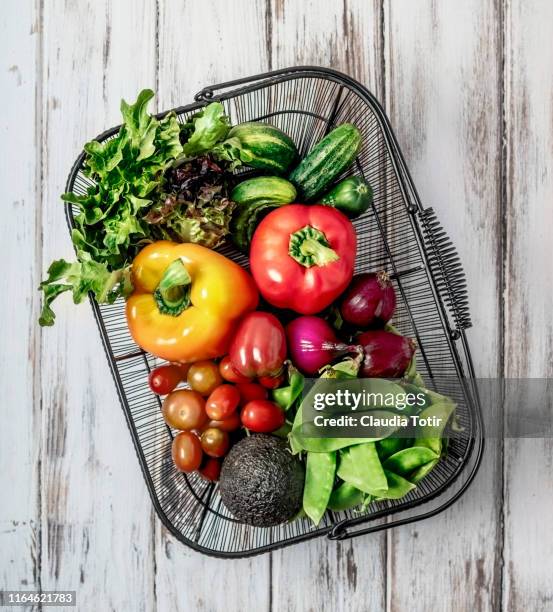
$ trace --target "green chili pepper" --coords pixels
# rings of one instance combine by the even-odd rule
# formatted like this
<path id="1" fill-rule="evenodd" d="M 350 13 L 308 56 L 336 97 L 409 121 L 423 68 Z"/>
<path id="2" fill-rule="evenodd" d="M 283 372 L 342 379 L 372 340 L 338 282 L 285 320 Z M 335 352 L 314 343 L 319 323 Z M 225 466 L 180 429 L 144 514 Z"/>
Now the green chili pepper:
<path id="1" fill-rule="evenodd" d="M 328 505 L 328 509 L 336 511 L 342 511 L 362 504 L 365 498 L 365 494 L 354 486 L 347 482 L 342 482 L 332 493 Z"/>
<path id="2" fill-rule="evenodd" d="M 340 462 L 337 474 L 340 478 L 366 493 L 372 493 L 376 490 L 385 490 L 388 485 L 386 477 L 379 458 L 374 441 L 352 446 L 340 452 Z"/>
<path id="3" fill-rule="evenodd" d="M 432 450 L 426 447 L 419 447 L 415 446 L 410 448 L 406 448 L 397 452 L 386 459 L 383 464 L 384 469 L 405 477 L 410 473 L 428 463 L 440 457 Z"/>
<path id="4" fill-rule="evenodd" d="M 307 453 L 306 473 L 303 497 L 303 508 L 305 512 L 317 526 L 326 510 L 334 483 L 336 467 L 336 452 L 330 452 L 328 453 Z"/>

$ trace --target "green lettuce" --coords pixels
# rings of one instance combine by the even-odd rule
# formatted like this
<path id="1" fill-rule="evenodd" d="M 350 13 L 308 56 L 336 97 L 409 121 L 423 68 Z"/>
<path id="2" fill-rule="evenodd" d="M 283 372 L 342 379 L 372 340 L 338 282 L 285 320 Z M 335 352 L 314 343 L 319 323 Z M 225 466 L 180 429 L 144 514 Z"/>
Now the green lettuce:
<path id="1" fill-rule="evenodd" d="M 129 267 L 116 270 L 109 271 L 106 264 L 95 262 L 88 253 L 80 253 L 80 261 L 70 263 L 62 259 L 54 261 L 50 266 L 47 273 L 47 279 L 41 283 L 40 287 L 44 293 L 44 300 L 39 322 L 43 326 L 50 326 L 54 324 L 55 315 L 50 305 L 57 296 L 71 290 L 75 304 L 82 302 L 89 292 L 93 292 L 100 303 L 113 303 L 118 297 L 128 295 L 132 289 Z"/>
<path id="2" fill-rule="evenodd" d="M 196 242 L 209 246 L 217 246 L 227 233 L 233 205 L 228 198 L 227 168 L 218 166 L 206 156 L 198 158 L 227 137 L 231 124 L 221 103 L 214 101 L 181 125 L 173 111 L 158 119 L 147 111 L 154 94 L 152 90 L 144 89 L 133 104 L 121 101 L 122 126 L 112 138 L 102 141 L 92 141 L 83 146 L 86 154 L 83 172 L 90 180 L 90 185 L 80 193 L 69 192 L 61 198 L 73 206 L 74 220 L 72 239 L 78 259 L 73 263 L 60 260 L 53 262 L 40 288 L 44 293 L 44 306 L 40 319 L 41 325 L 52 325 L 55 317 L 51 307 L 53 300 L 63 292 L 72 291 L 74 302 L 79 303 L 90 290 L 99 302 L 111 302 L 129 290 L 129 267 L 134 257 L 146 242 L 162 238 Z M 184 175 L 183 168 L 192 167 L 194 175 L 183 188 Z M 172 205 L 165 205 L 168 197 Z"/>
<path id="3" fill-rule="evenodd" d="M 80 302 L 89 290 L 93 292 L 98 302 L 110 302 L 128 290 L 128 274 L 124 273 L 141 247 L 150 237 L 149 226 L 144 217 L 152 206 L 158 202 L 161 193 L 165 170 L 182 154 L 181 127 L 174 113 L 170 113 L 159 119 L 148 113 L 148 105 L 155 94 L 147 89 L 141 92 L 133 105 L 122 100 L 121 111 L 124 121 L 119 131 L 114 137 L 103 142 L 93 141 L 84 146 L 86 154 L 84 174 L 93 181 L 84 193 L 66 193 L 61 198 L 74 206 L 74 225 L 72 240 L 77 252 L 77 262 L 56 261 L 51 265 L 46 279 L 39 287 L 44 293 L 44 306 L 40 319 L 41 325 L 53 325 L 54 319 L 51 303 L 61 292 L 72 291 L 75 303 Z"/>
<path id="4" fill-rule="evenodd" d="M 213 102 L 200 111 L 193 116 L 183 129 L 189 134 L 188 139 L 183 148 L 183 154 L 188 157 L 199 155 L 210 151 L 219 142 L 225 139 L 231 127 L 229 119 L 225 114 L 223 105 L 218 102 Z"/>

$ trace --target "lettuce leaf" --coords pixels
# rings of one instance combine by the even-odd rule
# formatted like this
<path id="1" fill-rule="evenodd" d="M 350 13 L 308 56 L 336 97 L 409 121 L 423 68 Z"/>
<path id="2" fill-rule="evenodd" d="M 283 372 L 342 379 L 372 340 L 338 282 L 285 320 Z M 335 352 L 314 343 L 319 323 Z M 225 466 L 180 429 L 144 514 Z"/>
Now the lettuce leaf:
<path id="1" fill-rule="evenodd" d="M 208 105 L 182 126 L 173 111 L 160 118 L 149 113 L 148 107 L 155 94 L 151 89 L 144 89 L 133 104 L 121 101 L 122 125 L 117 134 L 104 142 L 92 141 L 83 146 L 86 153 L 83 173 L 90 179 L 90 185 L 80 193 L 65 193 L 61 198 L 73 206 L 75 227 L 72 231 L 72 240 L 77 253 L 77 261 L 73 263 L 62 260 L 55 261 L 49 268 L 47 278 L 39 285 L 44 294 L 44 306 L 40 319 L 41 325 L 52 325 L 55 317 L 51 307 L 53 300 L 63 292 L 72 291 L 74 302 L 79 303 L 90 290 L 99 302 L 111 302 L 128 289 L 128 269 L 133 259 L 145 242 L 161 238 L 196 242 L 209 246 L 217 246 L 227 233 L 234 204 L 228 199 L 227 168 L 216 164 L 206 156 L 198 157 L 226 138 L 231 125 L 221 103 L 215 102 Z M 167 206 L 168 198 L 173 204 Z"/>
<path id="2" fill-rule="evenodd" d="M 71 291 L 75 305 L 82 302 L 89 292 L 93 292 L 100 303 L 113 303 L 118 297 L 128 295 L 132 289 L 130 281 L 130 267 L 114 270 L 110 272 L 106 264 L 95 262 L 88 253 L 80 253 L 80 261 L 70 263 L 62 259 L 54 261 L 49 267 L 47 279 L 41 283 L 40 287 L 44 292 L 44 300 L 39 322 L 43 326 L 50 326 L 54 324 L 55 315 L 50 305 L 57 296 L 66 291 Z"/>
<path id="3" fill-rule="evenodd" d="M 210 156 L 206 155 L 186 160 L 178 166 L 169 170 L 166 176 L 166 187 L 170 190 L 166 193 L 162 202 L 152 207 L 144 219 L 151 226 L 149 232 L 153 237 L 182 242 L 195 242 L 211 248 L 218 246 L 229 232 L 230 223 L 235 204 L 229 197 L 228 173 L 222 165 L 214 162 Z"/>
<path id="4" fill-rule="evenodd" d="M 84 174 L 93 181 L 84 193 L 65 193 L 61 198 L 74 206 L 75 227 L 72 232 L 72 240 L 77 252 L 77 262 L 56 261 L 51 265 L 46 279 L 39 287 L 44 293 L 44 306 L 40 319 L 41 325 L 52 325 L 55 319 L 50 303 L 61 293 L 72 290 L 74 302 L 79 303 L 90 290 L 99 302 L 112 302 L 128 286 L 127 279 L 121 284 L 122 275 L 149 235 L 149 225 L 143 218 L 161 196 L 165 170 L 182 154 L 181 127 L 173 112 L 160 119 L 148 113 L 148 106 L 155 93 L 147 89 L 141 92 L 133 105 L 122 100 L 121 109 L 124 122 L 119 131 L 112 139 L 102 142 L 92 141 L 83 146 L 86 153 Z"/>
<path id="5" fill-rule="evenodd" d="M 183 154 L 188 157 L 199 155 L 209 151 L 219 142 L 225 139 L 231 127 L 229 119 L 225 114 L 223 105 L 218 102 L 213 102 L 192 117 L 188 123 L 182 129 L 189 134 L 188 139 L 183 148 Z"/>

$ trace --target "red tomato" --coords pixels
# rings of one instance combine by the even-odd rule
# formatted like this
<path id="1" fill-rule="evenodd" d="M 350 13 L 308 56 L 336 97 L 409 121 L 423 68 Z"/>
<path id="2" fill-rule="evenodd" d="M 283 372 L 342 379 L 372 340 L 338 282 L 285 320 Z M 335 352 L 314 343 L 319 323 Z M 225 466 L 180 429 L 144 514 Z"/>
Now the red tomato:
<path id="1" fill-rule="evenodd" d="M 279 374 L 281 375 L 271 377 L 267 376 L 261 377 L 258 378 L 258 382 L 264 387 L 268 389 L 275 389 L 279 387 L 282 383 L 284 379 L 284 374 Z"/>
<path id="2" fill-rule="evenodd" d="M 251 378 L 259 376 L 276 376 L 282 371 L 284 359 L 286 358 L 286 337 L 284 329 L 279 320 L 271 313 L 257 311 L 245 315 L 241 320 L 232 341 L 229 354 L 232 365 L 242 375 Z"/>
<path id="3" fill-rule="evenodd" d="M 190 366 L 187 376 L 187 381 L 191 388 L 203 395 L 207 396 L 218 386 L 223 382 L 217 365 L 213 361 L 207 360 L 199 361 Z"/>
<path id="4" fill-rule="evenodd" d="M 219 365 L 220 374 L 226 381 L 234 383 L 242 383 L 249 382 L 251 378 L 244 376 L 237 371 L 232 364 L 231 360 L 229 355 L 226 355 L 221 361 Z"/>
<path id="5" fill-rule="evenodd" d="M 267 389 L 260 385 L 256 383 L 241 383 L 236 385 L 236 386 L 239 391 L 241 399 L 240 400 L 240 405 L 243 406 L 247 403 L 253 400 L 260 400 L 267 399 L 268 395 Z"/>
<path id="6" fill-rule="evenodd" d="M 282 426 L 285 421 L 285 416 L 283 411 L 273 402 L 266 400 L 253 400 L 244 406 L 241 413 L 241 419 L 244 426 L 251 431 L 258 433 L 268 433 L 274 431 Z"/>
<path id="7" fill-rule="evenodd" d="M 200 440 L 194 433 L 186 431 L 178 434 L 174 439 L 172 445 L 172 458 L 178 470 L 185 472 L 191 472 L 199 468 L 203 457 L 202 448 Z"/>
<path id="8" fill-rule="evenodd" d="M 189 369 L 190 369 L 191 363 L 187 363 L 171 362 L 171 365 L 173 365 L 179 368 L 183 373 L 183 380 L 186 380 Z"/>
<path id="9" fill-rule="evenodd" d="M 206 412 L 209 418 L 213 420 L 222 420 L 227 418 L 237 409 L 240 399 L 240 392 L 235 386 L 228 384 L 223 384 L 213 390 L 209 396 L 206 403 Z"/>
<path id="10" fill-rule="evenodd" d="M 201 477 L 206 480 L 213 482 L 219 480 L 219 477 L 221 469 L 221 462 L 214 458 L 209 457 L 203 464 L 198 471 Z"/>
<path id="11" fill-rule="evenodd" d="M 201 436 L 201 447 L 206 454 L 212 457 L 219 458 L 224 456 L 228 451 L 230 444 L 228 433 L 215 428 L 209 428 L 204 430 Z"/>
<path id="12" fill-rule="evenodd" d="M 223 420 L 210 420 L 203 429 L 212 428 L 216 428 L 226 432 L 231 432 L 236 430 L 240 428 L 242 424 L 238 412 L 233 412 L 230 416 Z"/>
<path id="13" fill-rule="evenodd" d="M 186 375 L 178 365 L 164 365 L 156 368 L 150 372 L 148 381 L 151 389 L 154 393 L 161 395 L 165 395 L 173 391 L 180 382 L 186 379 Z"/>
<path id="14" fill-rule="evenodd" d="M 205 402 L 202 396 L 198 392 L 188 389 L 178 389 L 167 396 L 164 400 L 162 406 L 162 413 L 166 422 L 170 427 L 181 430 L 190 430 L 200 428 L 208 421 L 205 409 Z"/>

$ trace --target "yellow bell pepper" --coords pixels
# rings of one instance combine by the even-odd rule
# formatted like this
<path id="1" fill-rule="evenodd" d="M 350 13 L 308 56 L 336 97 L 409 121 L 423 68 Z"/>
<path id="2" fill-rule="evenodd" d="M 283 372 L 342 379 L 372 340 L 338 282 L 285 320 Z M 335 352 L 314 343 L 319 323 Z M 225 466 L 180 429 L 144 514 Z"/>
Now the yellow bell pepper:
<path id="1" fill-rule="evenodd" d="M 126 311 L 129 330 L 136 343 L 145 350 L 167 361 L 190 362 L 222 356 L 226 353 L 237 321 L 242 315 L 257 308 L 258 294 L 253 278 L 240 266 L 217 252 L 193 243 L 179 244 L 167 241 L 159 241 L 145 247 L 135 258 L 132 266 L 133 292 L 127 300 Z"/>

